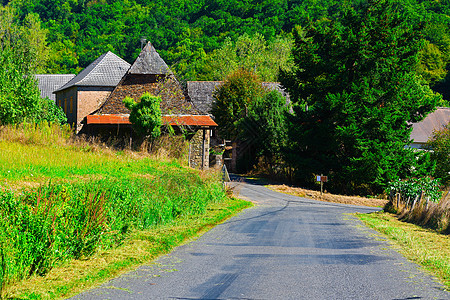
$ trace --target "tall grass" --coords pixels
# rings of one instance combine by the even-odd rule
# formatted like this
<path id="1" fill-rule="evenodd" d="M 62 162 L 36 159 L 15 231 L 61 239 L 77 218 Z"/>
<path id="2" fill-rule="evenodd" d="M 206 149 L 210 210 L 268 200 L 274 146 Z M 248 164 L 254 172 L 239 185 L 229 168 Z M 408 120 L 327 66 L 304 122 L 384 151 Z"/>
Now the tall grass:
<path id="1" fill-rule="evenodd" d="M 446 196 L 442 197 L 438 203 L 429 201 L 424 197 L 420 199 L 418 203 L 411 207 L 408 202 L 400 201 L 393 197 L 385 206 L 384 210 L 389 212 L 396 213 L 399 219 L 425 227 L 433 229 L 444 234 L 450 234 L 450 198 L 448 194 Z"/>
<path id="2" fill-rule="evenodd" d="M 142 178 L 138 180 L 131 178 L 116 179 L 110 178 L 87 182 L 50 184 L 42 186 L 39 189 L 21 194 L 5 190 L 0 192 L 0 268 L 5 263 L 5 268 L 0 274 L 0 281 L 4 285 L 27 277 L 33 274 L 43 275 L 56 265 L 68 259 L 88 256 L 98 249 L 105 249 L 119 245 L 130 229 L 145 229 L 172 222 L 177 218 L 204 213 L 208 204 L 223 201 L 225 194 L 221 185 L 215 180 L 202 181 L 199 177 L 186 174 L 169 173 L 152 179 Z"/>
<path id="3" fill-rule="evenodd" d="M 0 141 L 7 141 L 18 142 L 23 144 L 46 145 L 65 145 L 69 142 L 72 135 L 72 130 L 69 125 L 61 125 L 44 121 L 37 123 L 26 123 L 14 125 L 0 126 Z"/>
<path id="4" fill-rule="evenodd" d="M 160 160 L 124 151 L 112 151 L 101 148 L 93 151 L 90 144 L 76 142 L 66 129 L 43 123 L 39 125 L 26 125 L 0 128 L 0 298 L 5 287 L 34 274 L 43 276 L 53 268 L 68 260 L 86 257 L 97 251 L 119 246 L 132 229 L 143 230 L 169 224 L 179 219 L 203 214 L 209 204 L 221 202 L 227 195 L 215 174 L 208 175 L 183 167 L 178 160 Z"/>

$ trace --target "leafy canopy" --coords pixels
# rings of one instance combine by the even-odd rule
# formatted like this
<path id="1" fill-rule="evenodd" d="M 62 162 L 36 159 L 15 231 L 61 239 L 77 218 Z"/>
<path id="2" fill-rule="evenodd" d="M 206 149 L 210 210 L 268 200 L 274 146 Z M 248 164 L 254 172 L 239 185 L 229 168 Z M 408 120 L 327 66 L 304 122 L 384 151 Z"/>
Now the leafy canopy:
<path id="1" fill-rule="evenodd" d="M 239 121 L 248 115 L 249 109 L 252 104 L 267 91 L 262 85 L 261 82 L 253 72 L 243 69 L 238 69 L 238 70 L 229 75 L 221 86 L 213 93 L 214 101 L 212 112 L 218 125 L 221 136 L 228 138 L 234 139 L 239 136 L 241 129 L 239 125 Z"/>
<path id="2" fill-rule="evenodd" d="M 417 122 L 433 109 L 439 99 L 416 74 L 419 53 L 422 48 L 421 23 L 410 24 L 408 11 L 399 2 L 390 0 L 370 1 L 357 7 L 346 7 L 341 20 L 319 22 L 295 33 L 295 43 L 293 53 L 295 66 L 293 72 L 282 72 L 281 80 L 296 104 L 295 115 L 290 132 L 293 143 L 289 157 L 304 181 L 312 182 L 314 174 L 327 174 L 331 176 L 330 188 L 347 193 L 368 193 L 381 191 L 387 183 L 399 177 L 408 175 L 414 153 L 404 148 L 409 142 L 410 127 L 409 122 Z"/>
<path id="3" fill-rule="evenodd" d="M 441 178 L 443 184 L 448 185 L 450 182 L 450 124 L 447 124 L 440 130 L 434 132 L 432 136 L 427 143 L 427 147 L 432 151 L 431 155 L 433 160 L 436 162 L 436 167 L 433 175 L 437 178 Z"/>
<path id="4" fill-rule="evenodd" d="M 256 99 L 250 106 L 248 115 L 239 122 L 241 129 L 241 134 L 240 138 L 246 140 L 255 146 L 255 152 L 256 156 L 264 156 L 270 160 L 280 155 L 286 145 L 287 139 L 287 116 L 289 112 L 289 108 L 284 97 L 277 90 L 273 90 Z"/>
<path id="5" fill-rule="evenodd" d="M 135 102 L 133 98 L 127 97 L 122 101 L 131 112 L 130 113 L 129 119 L 138 134 L 154 139 L 160 136 L 161 132 L 162 119 L 161 114 L 161 107 L 160 109 L 161 98 L 154 96 L 149 93 L 144 93 L 140 99 L 140 102 Z"/>
<path id="6" fill-rule="evenodd" d="M 50 99 L 42 99 L 37 84 L 34 74 L 42 69 L 46 62 L 46 32 L 40 29 L 39 21 L 36 15 L 30 14 L 21 22 L 12 8 L 8 7 L 4 8 L 0 6 L 0 119 L 0 124 L 15 124 L 25 122 L 38 122 L 42 120 L 55 121 L 62 123 L 66 122 L 66 118 L 62 110 L 58 107 Z"/>

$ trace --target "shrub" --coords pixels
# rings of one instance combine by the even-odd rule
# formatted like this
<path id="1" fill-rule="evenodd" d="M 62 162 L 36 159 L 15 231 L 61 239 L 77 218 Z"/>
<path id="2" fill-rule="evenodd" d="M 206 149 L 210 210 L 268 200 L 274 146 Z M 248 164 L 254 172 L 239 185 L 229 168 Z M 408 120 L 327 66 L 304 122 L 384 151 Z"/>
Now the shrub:
<path id="1" fill-rule="evenodd" d="M 222 185 L 214 179 L 203 180 L 193 172 L 176 170 L 166 172 L 157 177 L 141 177 L 137 180 L 132 177 L 122 179 L 108 178 L 87 182 L 63 183 L 49 184 L 25 193 L 16 193 L 6 190 L 0 190 L 0 287 L 34 274 L 44 275 L 55 266 L 69 259 L 76 259 L 90 255 L 99 249 L 106 249 L 119 245 L 131 229 L 142 230 L 172 222 L 182 217 L 204 213 L 208 204 L 221 201 L 225 196 Z"/>

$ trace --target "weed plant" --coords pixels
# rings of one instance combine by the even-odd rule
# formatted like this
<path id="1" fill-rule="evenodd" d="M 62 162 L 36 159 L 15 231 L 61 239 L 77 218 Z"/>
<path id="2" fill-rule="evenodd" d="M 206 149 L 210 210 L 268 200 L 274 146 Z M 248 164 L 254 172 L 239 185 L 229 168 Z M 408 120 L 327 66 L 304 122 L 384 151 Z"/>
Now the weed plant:
<path id="1" fill-rule="evenodd" d="M 23 279 L 33 274 L 43 275 L 56 265 L 68 259 L 77 259 L 91 255 L 97 249 L 105 249 L 118 246 L 131 229 L 145 229 L 172 222 L 177 218 L 204 213 L 208 204 L 222 201 L 225 195 L 221 184 L 214 180 L 202 181 L 199 176 L 174 172 L 150 179 L 110 178 L 87 182 L 49 184 L 22 194 L 4 190 L 0 193 L 0 270 L 0 282 L 6 284 Z"/>
<path id="2" fill-rule="evenodd" d="M 414 193 L 409 192 L 408 197 L 398 194 L 394 194 L 384 208 L 385 211 L 397 214 L 399 219 L 405 221 L 419 225 L 428 228 L 432 229 L 444 234 L 450 234 L 450 202 L 449 193 L 436 202 L 436 198 L 443 193 L 435 188 L 433 192 L 431 193 L 432 197 L 423 197 L 424 193 L 419 189 L 416 188 Z M 412 197 L 416 199 L 415 202 L 411 201 Z"/>
<path id="3" fill-rule="evenodd" d="M 72 131 L 69 125 L 61 125 L 44 121 L 39 122 L 41 123 L 26 123 L 14 125 L 0 126 L 0 141 L 5 141 L 16 142 L 24 144 L 45 145 L 58 145 L 60 146 L 65 145 L 69 142 L 72 135 Z"/>

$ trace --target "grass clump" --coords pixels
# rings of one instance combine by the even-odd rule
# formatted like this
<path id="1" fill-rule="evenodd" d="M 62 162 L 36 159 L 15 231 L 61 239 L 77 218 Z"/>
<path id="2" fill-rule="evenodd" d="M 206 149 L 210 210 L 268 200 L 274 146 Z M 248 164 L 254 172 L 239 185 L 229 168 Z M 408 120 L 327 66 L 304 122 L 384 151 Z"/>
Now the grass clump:
<path id="1" fill-rule="evenodd" d="M 397 214 L 399 219 L 405 221 L 419 225 L 423 227 L 433 229 L 443 234 L 450 234 L 450 198 L 448 193 L 442 197 L 443 192 L 439 189 L 440 185 L 440 181 L 427 178 L 399 182 L 394 182 L 391 188 L 389 202 L 385 205 L 384 210 L 393 213 Z"/>

